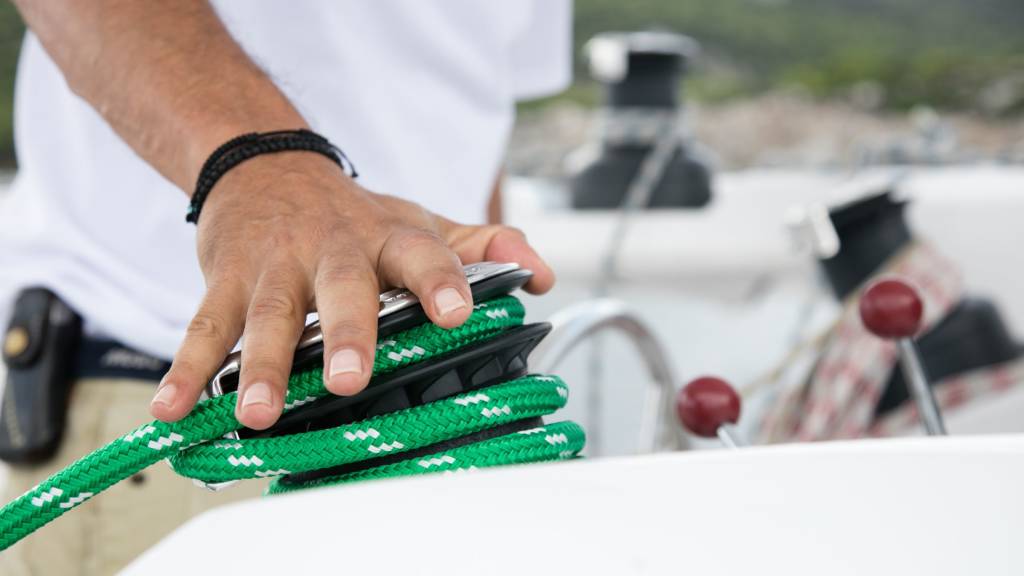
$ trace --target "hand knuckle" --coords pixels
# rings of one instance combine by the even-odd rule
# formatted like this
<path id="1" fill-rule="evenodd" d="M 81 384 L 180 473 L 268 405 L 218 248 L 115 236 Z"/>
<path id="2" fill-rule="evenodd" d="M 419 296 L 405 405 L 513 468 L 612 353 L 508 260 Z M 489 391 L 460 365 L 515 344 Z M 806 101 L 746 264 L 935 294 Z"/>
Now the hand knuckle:
<path id="1" fill-rule="evenodd" d="M 319 271 L 318 279 L 321 284 L 351 284 L 361 282 L 374 282 L 370 266 L 360 261 L 352 260 L 338 262 L 330 262 L 322 266 Z"/>
<path id="2" fill-rule="evenodd" d="M 237 250 L 224 250 L 200 257 L 200 261 L 209 264 L 208 284 L 210 288 L 214 286 L 229 286 L 235 283 L 237 278 L 244 275 L 248 275 L 251 268 L 251 258 L 245 251 Z M 210 250 L 210 247 L 203 247 L 202 250 Z"/>
<path id="3" fill-rule="evenodd" d="M 424 248 L 432 248 L 444 244 L 441 238 L 435 233 L 421 229 L 411 229 L 399 235 L 396 246 L 400 252 L 410 252 Z"/>
<path id="4" fill-rule="evenodd" d="M 293 276 L 283 265 L 275 264 L 270 264 L 268 267 L 270 271 L 263 274 L 260 279 L 253 300 L 256 300 L 270 296 L 279 296 L 289 294 L 293 289 L 292 284 L 294 283 Z"/>
<path id="5" fill-rule="evenodd" d="M 186 339 L 198 339 L 206 341 L 222 341 L 226 339 L 227 335 L 224 321 L 217 316 L 207 311 L 200 311 L 193 317 L 186 330 Z"/>
<path id="6" fill-rule="evenodd" d="M 250 309 L 250 316 L 257 319 L 266 318 L 294 318 L 299 314 L 298 307 L 292 298 L 280 292 L 276 291 L 262 295 L 253 300 Z"/>

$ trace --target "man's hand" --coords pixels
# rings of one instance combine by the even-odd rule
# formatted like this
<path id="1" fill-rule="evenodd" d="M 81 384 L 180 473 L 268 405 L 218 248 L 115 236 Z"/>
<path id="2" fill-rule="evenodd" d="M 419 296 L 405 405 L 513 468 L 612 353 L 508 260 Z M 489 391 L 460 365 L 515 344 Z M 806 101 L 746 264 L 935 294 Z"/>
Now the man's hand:
<path id="1" fill-rule="evenodd" d="M 526 290 L 536 293 L 546 292 L 554 282 L 553 274 L 516 230 L 501 226 L 462 226 L 435 215 L 414 204 L 364 190 L 327 159 L 305 151 L 259 156 L 232 169 L 212 190 L 199 222 L 198 251 L 208 290 L 172 366 L 155 395 L 151 409 L 156 418 L 170 422 L 186 415 L 224 358 L 243 334 L 242 362 L 236 415 L 241 423 L 257 430 L 271 426 L 281 413 L 294 350 L 308 311 L 318 310 L 324 336 L 324 377 L 327 388 L 335 394 L 352 395 L 365 388 L 371 375 L 375 349 L 379 291 L 385 287 L 407 287 L 419 297 L 429 318 L 440 327 L 457 327 L 469 317 L 473 300 L 460 265 L 485 260 L 514 261 L 535 272 Z"/>
<path id="2" fill-rule="evenodd" d="M 307 311 L 318 310 L 324 332 L 326 386 L 335 393 L 353 395 L 368 384 L 374 352 L 379 290 L 385 286 L 407 287 L 419 296 L 431 320 L 445 328 L 460 325 L 471 312 L 471 296 L 459 264 L 485 260 L 516 261 L 536 273 L 527 290 L 544 292 L 553 284 L 553 275 L 517 231 L 499 226 L 459 226 L 412 204 L 363 190 L 327 158 L 306 151 L 257 156 L 232 169 L 213 188 L 199 219 L 198 251 L 208 290 L 171 368 L 159 387 L 150 410 L 161 420 L 178 420 L 191 409 L 205 384 L 244 332 L 238 415 L 244 425 L 259 429 L 272 425 L 281 412 L 293 352 Z M 294 106 L 230 36 L 207 0 L 180 0 L 154 3 L 119 0 L 14 0 L 25 20 L 60 68 L 72 90 L 90 104 L 140 157 L 188 194 L 205 160 L 218 145 L 243 133 L 309 127 Z"/>

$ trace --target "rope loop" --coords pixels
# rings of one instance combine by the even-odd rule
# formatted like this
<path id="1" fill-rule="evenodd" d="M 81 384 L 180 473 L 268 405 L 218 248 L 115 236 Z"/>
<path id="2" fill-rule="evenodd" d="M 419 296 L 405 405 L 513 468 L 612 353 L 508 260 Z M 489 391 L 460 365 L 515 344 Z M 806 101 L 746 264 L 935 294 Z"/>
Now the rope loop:
<path id="1" fill-rule="evenodd" d="M 223 436 L 242 427 L 234 416 L 235 392 L 200 402 L 187 417 L 172 423 L 155 421 L 144 424 L 68 466 L 0 509 L 0 551 L 118 482 L 165 458 L 179 474 L 209 482 L 266 477 L 322 469 L 423 448 L 507 423 L 551 413 L 564 406 L 569 392 L 562 380 L 553 376 L 529 375 L 522 378 L 331 429 L 272 438 L 229 440 Z M 415 457 L 301 485 L 309 487 L 421 473 L 465 471 L 483 467 L 577 457 L 585 441 L 582 429 L 574 423 L 559 423 L 513 433 L 419 457 Z M 525 311 L 518 298 L 505 296 L 476 304 L 467 322 L 454 329 L 442 329 L 428 322 L 378 341 L 373 371 L 375 377 L 450 353 L 459 348 L 494 337 L 523 323 Z M 327 395 L 321 367 L 292 374 L 285 400 L 285 412 Z M 297 487 L 274 482 L 267 493 L 289 492 Z"/>

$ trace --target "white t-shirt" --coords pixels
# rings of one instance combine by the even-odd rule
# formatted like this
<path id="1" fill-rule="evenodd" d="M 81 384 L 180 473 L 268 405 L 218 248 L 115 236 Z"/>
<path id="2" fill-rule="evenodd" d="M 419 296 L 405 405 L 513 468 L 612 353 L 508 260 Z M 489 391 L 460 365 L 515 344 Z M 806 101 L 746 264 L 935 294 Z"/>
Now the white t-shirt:
<path id="1" fill-rule="evenodd" d="M 500 167 L 517 100 L 557 91 L 569 82 L 571 0 L 355 0 L 223 1 L 214 4 L 232 35 L 289 96 L 314 129 L 341 147 L 357 166 L 361 184 L 374 191 L 409 199 L 452 219 L 475 224 L 483 219 L 487 198 Z M 73 94 L 36 38 L 29 33 L 24 42 L 16 83 L 15 134 L 20 169 L 9 193 L 0 195 L 0 319 L 7 317 L 14 292 L 27 285 L 46 285 L 84 316 L 89 329 L 160 357 L 171 358 L 203 293 L 205 285 L 195 256 L 194 227 L 183 222 L 188 197 L 135 155 L 85 102 Z"/>

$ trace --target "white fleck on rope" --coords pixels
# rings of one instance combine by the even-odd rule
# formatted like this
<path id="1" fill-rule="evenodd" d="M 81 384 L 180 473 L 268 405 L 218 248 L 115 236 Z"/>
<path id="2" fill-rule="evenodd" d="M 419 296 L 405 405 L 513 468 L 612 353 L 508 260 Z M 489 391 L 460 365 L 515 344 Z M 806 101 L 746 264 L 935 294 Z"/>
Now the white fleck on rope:
<path id="1" fill-rule="evenodd" d="M 254 474 L 255 476 L 263 478 L 288 474 L 292 473 L 290 471 L 282 468 L 277 470 L 269 471 L 255 471 Z"/>
<path id="2" fill-rule="evenodd" d="M 94 495 L 92 492 L 83 492 L 71 498 L 67 501 L 59 504 L 60 508 L 68 509 L 78 505 Z"/>
<path id="3" fill-rule="evenodd" d="M 140 439 L 144 436 L 154 432 L 156 429 L 151 425 L 146 425 L 139 428 L 123 437 L 124 442 L 132 442 L 135 440 Z"/>
<path id="4" fill-rule="evenodd" d="M 481 402 L 486 402 L 492 399 L 484 393 L 478 393 L 474 395 L 461 398 L 455 398 L 453 402 L 461 406 L 466 406 L 472 404 L 477 404 Z"/>
<path id="5" fill-rule="evenodd" d="M 545 436 L 545 440 L 552 446 L 559 444 L 564 444 L 568 443 L 568 437 L 563 433 L 559 433 Z"/>
<path id="6" fill-rule="evenodd" d="M 427 459 L 419 460 L 418 465 L 425 469 L 435 466 L 441 466 L 445 464 L 451 464 L 455 462 L 455 459 L 449 455 L 446 454 L 440 457 L 434 457 Z"/>
<path id="7" fill-rule="evenodd" d="M 150 440 L 147 446 L 151 449 L 159 451 L 167 447 L 171 447 L 172 445 L 183 441 L 185 437 L 173 432 L 167 436 L 161 437 L 154 441 Z"/>
<path id="8" fill-rule="evenodd" d="M 509 405 L 505 405 L 500 407 L 485 407 L 481 410 L 481 414 L 485 417 L 489 418 L 494 416 L 498 416 L 502 414 L 508 415 L 512 412 Z"/>
<path id="9" fill-rule="evenodd" d="M 265 462 L 256 455 L 249 457 L 245 456 L 237 457 L 232 455 L 227 458 L 229 463 L 236 467 L 241 466 L 249 467 L 250 466 L 262 466 Z"/>
<path id="10" fill-rule="evenodd" d="M 509 313 L 507 309 L 503 308 L 498 308 L 500 309 L 495 309 L 486 311 L 485 313 L 488 317 L 492 319 L 505 318 L 509 318 Z"/>
<path id="11" fill-rule="evenodd" d="M 374 428 L 369 428 L 366 430 L 357 430 L 354 432 L 345 432 L 344 436 L 348 441 L 361 440 L 365 440 L 369 438 L 377 439 L 381 434 Z"/>
<path id="12" fill-rule="evenodd" d="M 285 403 L 284 408 L 285 411 L 291 410 L 298 407 L 302 406 L 308 403 L 312 402 L 318 398 L 312 396 L 308 396 L 304 398 L 299 400 L 295 400 L 291 402 Z"/>
<path id="13" fill-rule="evenodd" d="M 395 346 L 399 343 L 394 340 L 386 340 L 377 344 L 376 349 L 379 351 L 387 347 Z"/>
<path id="14" fill-rule="evenodd" d="M 63 490 L 57 487 L 53 487 L 42 493 L 38 497 L 34 497 L 30 500 L 32 504 L 37 507 L 42 507 L 44 503 L 52 502 L 57 497 L 63 495 Z"/>
<path id="15" fill-rule="evenodd" d="M 378 446 L 371 445 L 366 449 L 370 452 L 376 454 L 382 452 L 389 452 L 396 449 L 400 449 L 404 448 L 404 444 L 398 441 L 396 441 L 389 443 L 384 443 Z"/>
<path id="16" fill-rule="evenodd" d="M 214 448 L 223 449 L 240 449 L 244 446 L 239 442 L 227 442 L 219 441 L 212 444 Z"/>
<path id="17" fill-rule="evenodd" d="M 411 348 L 403 349 L 399 352 L 393 352 L 395 351 L 388 352 L 387 357 L 393 361 L 398 362 L 408 359 L 412 359 L 417 356 L 421 356 L 425 354 L 426 350 L 416 344 Z"/>
<path id="18" fill-rule="evenodd" d="M 471 465 L 471 466 L 464 468 L 459 468 L 446 470 L 441 473 L 446 476 L 456 474 L 463 474 L 476 471 L 479 469 L 475 466 Z"/>

